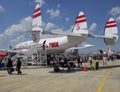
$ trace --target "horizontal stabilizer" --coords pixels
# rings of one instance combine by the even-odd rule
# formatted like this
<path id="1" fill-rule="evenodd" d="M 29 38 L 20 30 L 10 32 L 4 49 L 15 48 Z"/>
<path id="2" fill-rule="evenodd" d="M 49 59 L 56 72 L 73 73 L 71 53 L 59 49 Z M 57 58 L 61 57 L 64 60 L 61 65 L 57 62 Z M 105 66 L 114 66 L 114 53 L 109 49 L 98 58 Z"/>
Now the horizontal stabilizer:
<path id="1" fill-rule="evenodd" d="M 88 37 L 97 38 L 107 38 L 112 39 L 113 37 L 101 35 L 89 34 L 88 33 Z"/>
<path id="2" fill-rule="evenodd" d="M 81 34 L 69 32 L 58 32 L 60 33 L 56 32 L 53 32 L 43 31 L 43 35 L 44 34 L 56 35 L 69 36 L 83 36 Z"/>

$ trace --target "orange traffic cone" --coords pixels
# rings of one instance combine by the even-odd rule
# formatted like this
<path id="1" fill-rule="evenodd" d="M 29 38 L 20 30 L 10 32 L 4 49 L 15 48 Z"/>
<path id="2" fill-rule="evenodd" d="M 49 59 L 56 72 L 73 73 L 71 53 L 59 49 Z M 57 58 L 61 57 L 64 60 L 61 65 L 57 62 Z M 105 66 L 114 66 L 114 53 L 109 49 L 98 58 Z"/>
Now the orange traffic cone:
<path id="1" fill-rule="evenodd" d="M 84 66 L 84 72 L 86 72 L 87 71 L 86 64 Z"/>

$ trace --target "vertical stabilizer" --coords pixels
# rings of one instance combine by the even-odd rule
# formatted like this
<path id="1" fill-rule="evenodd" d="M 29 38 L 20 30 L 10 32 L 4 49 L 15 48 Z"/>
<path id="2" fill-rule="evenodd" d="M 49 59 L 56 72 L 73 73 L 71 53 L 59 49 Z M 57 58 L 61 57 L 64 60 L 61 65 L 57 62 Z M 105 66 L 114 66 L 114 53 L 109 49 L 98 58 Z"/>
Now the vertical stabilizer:
<path id="1" fill-rule="evenodd" d="M 41 13 L 40 6 L 41 5 L 37 4 L 34 11 L 32 25 L 32 39 L 35 43 L 39 42 L 40 38 L 40 34 L 43 30 L 42 29 L 42 22 Z"/>
<path id="2" fill-rule="evenodd" d="M 34 11 L 32 25 L 32 31 L 38 31 L 42 32 L 43 31 L 42 28 L 42 24 L 41 13 L 40 6 L 41 5 L 37 4 L 35 10 Z"/>
<path id="3" fill-rule="evenodd" d="M 75 23 L 75 25 L 73 29 L 73 33 L 87 34 L 88 34 L 87 23 L 87 22 L 84 12 L 80 12 L 77 17 Z"/>
<path id="4" fill-rule="evenodd" d="M 113 19 L 115 18 L 110 18 L 107 22 L 105 26 L 104 35 L 107 37 L 113 37 L 111 39 L 109 38 L 105 38 L 104 40 L 107 45 L 111 45 L 117 42 L 118 40 L 118 28 L 115 20 Z"/>

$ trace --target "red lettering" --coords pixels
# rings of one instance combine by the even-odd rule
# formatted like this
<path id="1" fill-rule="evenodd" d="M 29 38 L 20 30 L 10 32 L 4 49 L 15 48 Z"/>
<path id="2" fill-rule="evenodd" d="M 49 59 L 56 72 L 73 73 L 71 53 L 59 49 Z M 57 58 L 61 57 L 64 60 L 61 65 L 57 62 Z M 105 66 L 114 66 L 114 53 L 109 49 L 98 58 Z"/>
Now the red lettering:
<path id="1" fill-rule="evenodd" d="M 58 47 L 59 46 L 58 42 L 51 42 L 50 44 L 49 42 L 49 47 Z"/>

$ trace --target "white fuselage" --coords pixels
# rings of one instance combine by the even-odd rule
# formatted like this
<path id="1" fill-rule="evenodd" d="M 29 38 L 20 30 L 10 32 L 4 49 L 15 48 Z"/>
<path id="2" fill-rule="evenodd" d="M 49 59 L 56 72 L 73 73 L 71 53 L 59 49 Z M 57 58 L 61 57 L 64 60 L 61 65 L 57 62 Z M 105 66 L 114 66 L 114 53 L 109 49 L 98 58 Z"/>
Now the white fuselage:
<path id="1" fill-rule="evenodd" d="M 87 39 L 87 35 L 83 35 L 81 36 L 64 36 L 52 38 L 48 38 L 40 39 L 41 40 L 37 43 L 34 43 L 32 40 L 30 41 L 23 42 L 18 44 L 15 48 L 16 50 L 22 52 L 26 52 L 31 49 L 34 48 L 38 51 L 41 51 L 43 48 L 43 42 L 46 41 L 45 44 L 45 49 L 47 50 L 47 54 L 58 53 L 64 52 L 65 50 L 76 45 L 77 44 L 81 43 Z"/>

